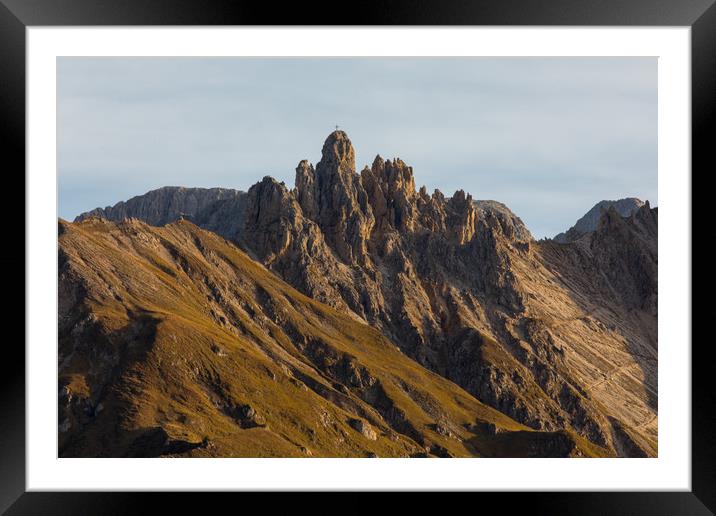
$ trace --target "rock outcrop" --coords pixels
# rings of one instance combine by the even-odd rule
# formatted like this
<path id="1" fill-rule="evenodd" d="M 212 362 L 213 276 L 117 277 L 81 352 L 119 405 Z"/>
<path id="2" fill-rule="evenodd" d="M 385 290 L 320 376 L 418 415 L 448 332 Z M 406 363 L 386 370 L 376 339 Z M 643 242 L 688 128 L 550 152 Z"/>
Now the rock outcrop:
<path id="1" fill-rule="evenodd" d="M 658 210 L 651 208 L 647 200 L 643 205 L 626 218 L 620 215 L 615 208 L 611 207 L 603 213 L 590 242 L 590 248 L 598 266 L 621 297 L 625 306 L 634 309 L 643 310 L 655 316 L 657 315 L 658 248 L 657 244 L 658 228 Z"/>
<path id="2" fill-rule="evenodd" d="M 370 424 L 361 419 L 350 419 L 348 422 L 350 426 L 362 435 L 367 439 L 375 441 L 377 438 L 377 434 L 370 425 Z"/>
<path id="3" fill-rule="evenodd" d="M 521 219 L 514 214 L 507 206 L 502 203 L 491 200 L 478 200 L 474 202 L 478 212 L 478 217 L 486 219 L 493 218 L 497 220 L 501 227 L 501 232 L 510 239 L 518 243 L 529 244 L 533 239 L 532 235 Z"/>

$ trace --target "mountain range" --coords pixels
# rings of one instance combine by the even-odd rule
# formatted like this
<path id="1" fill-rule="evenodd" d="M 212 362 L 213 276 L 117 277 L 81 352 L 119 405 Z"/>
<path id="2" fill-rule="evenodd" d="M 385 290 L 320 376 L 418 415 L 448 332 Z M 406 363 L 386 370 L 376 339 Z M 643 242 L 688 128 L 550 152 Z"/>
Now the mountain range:
<path id="1" fill-rule="evenodd" d="M 412 168 L 401 160 L 378 157 L 358 173 L 353 145 L 344 131 L 335 131 L 325 141 L 319 163 L 298 162 L 293 189 L 267 176 L 246 191 L 168 187 L 59 223 L 59 452 L 61 456 L 496 456 L 657 456 L 657 209 L 634 199 L 597 205 L 561 238 L 536 241 L 520 219 L 500 202 L 475 200 L 461 189 L 450 196 L 416 187 Z"/>

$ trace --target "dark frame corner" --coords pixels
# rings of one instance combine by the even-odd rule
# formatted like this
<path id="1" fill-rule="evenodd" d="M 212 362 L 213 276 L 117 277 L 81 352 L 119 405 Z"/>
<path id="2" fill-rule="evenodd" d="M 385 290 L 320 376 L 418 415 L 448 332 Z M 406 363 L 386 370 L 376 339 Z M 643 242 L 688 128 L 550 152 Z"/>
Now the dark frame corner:
<path id="1" fill-rule="evenodd" d="M 32 26 L 97 25 L 487 25 L 575 25 L 691 26 L 692 35 L 692 170 L 716 171 L 716 159 L 710 137 L 716 126 L 716 0 L 489 0 L 459 1 L 417 0 L 369 1 L 354 5 L 350 13 L 342 14 L 326 1 L 287 4 L 278 9 L 268 3 L 224 0 L 128 0 L 121 2 L 109 0 L 0 0 L 0 112 L 5 178 L 16 182 L 13 198 L 23 205 L 14 211 L 24 213 L 25 171 L 25 29 Z M 716 428 L 714 412 L 716 397 L 711 381 L 710 341 L 701 339 L 692 348 L 692 492 L 627 493 L 559 493 L 479 494 L 481 500 L 510 497 L 510 508 L 523 508 L 533 514 L 567 513 L 574 514 L 716 514 Z M 112 514 L 147 511 L 147 502 L 160 498 L 165 512 L 172 505 L 186 509 L 187 495 L 100 493 L 25 493 L 25 354 L 17 339 L 5 339 L 5 369 L 2 379 L 0 423 L 0 513 L 15 514 Z M 20 252 L 6 253 L 0 259 L 5 270 L 25 270 L 25 245 Z M 25 308 L 24 279 L 17 273 L 5 291 L 24 293 L 13 300 L 18 311 Z M 6 225 L 6 234 L 12 242 L 25 242 L 25 225 Z M 361 507 L 360 502 L 343 505 Z"/>

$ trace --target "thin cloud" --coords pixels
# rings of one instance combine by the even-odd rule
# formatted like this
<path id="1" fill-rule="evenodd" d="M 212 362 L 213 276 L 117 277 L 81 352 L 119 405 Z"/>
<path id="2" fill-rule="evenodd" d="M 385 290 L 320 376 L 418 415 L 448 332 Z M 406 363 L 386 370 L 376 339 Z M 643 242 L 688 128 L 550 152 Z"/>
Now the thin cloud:
<path id="1" fill-rule="evenodd" d="M 302 159 L 318 161 L 323 140 L 337 123 L 348 132 L 356 148 L 358 168 L 371 163 L 376 153 L 388 158 L 399 156 L 415 168 L 416 182 L 449 194 L 461 187 L 479 199 L 492 198 L 506 203 L 525 221 L 536 237 L 551 236 L 567 228 L 599 199 L 638 196 L 657 204 L 657 63 L 655 58 L 59 58 L 58 63 L 58 171 L 60 216 L 68 219 L 97 206 L 105 206 L 163 185 L 221 186 L 245 189 L 267 174 L 292 185 L 296 163 Z"/>

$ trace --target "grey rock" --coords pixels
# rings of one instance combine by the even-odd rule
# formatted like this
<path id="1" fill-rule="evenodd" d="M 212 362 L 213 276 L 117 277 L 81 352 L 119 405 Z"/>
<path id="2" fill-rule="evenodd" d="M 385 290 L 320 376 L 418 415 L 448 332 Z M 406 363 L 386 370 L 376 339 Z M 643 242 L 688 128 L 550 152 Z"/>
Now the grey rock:
<path id="1" fill-rule="evenodd" d="M 613 288 L 619 295 L 626 306 L 647 311 L 653 315 L 657 316 L 658 244 L 658 209 L 652 208 L 648 201 L 628 217 L 622 217 L 613 206 L 603 212 L 590 242 L 590 249 L 598 266 Z"/>
<path id="2" fill-rule="evenodd" d="M 518 242 L 528 243 L 533 240 L 531 233 L 520 218 L 516 215 L 504 204 L 493 200 L 476 200 L 474 203 L 478 211 L 478 216 L 483 218 L 494 217 L 499 223 L 501 232 L 508 238 Z"/>
<path id="3" fill-rule="evenodd" d="M 612 207 L 617 213 L 623 217 L 627 217 L 633 214 L 637 210 L 644 205 L 644 201 L 637 198 L 624 198 L 617 200 L 604 200 L 597 203 L 568 230 L 555 236 L 553 239 L 560 243 L 565 243 L 577 240 L 585 234 L 596 230 L 602 213 Z"/>
<path id="4" fill-rule="evenodd" d="M 370 424 L 361 419 L 350 419 L 348 422 L 351 427 L 352 428 L 363 435 L 365 437 L 370 440 L 377 440 L 377 435 L 375 431 Z"/>
<path id="5" fill-rule="evenodd" d="M 198 216 L 216 228 L 221 229 L 221 224 L 218 219 L 223 217 L 212 216 L 211 212 L 207 208 L 221 209 L 226 211 L 233 204 L 229 203 L 215 204 L 219 201 L 232 201 L 236 204 L 245 193 L 237 190 L 222 188 L 190 188 L 169 186 L 163 187 L 104 208 L 98 208 L 81 214 L 74 219 L 76 223 L 90 217 L 96 217 L 113 221 L 119 221 L 131 218 L 137 218 L 151 225 L 160 226 L 185 218 L 193 221 Z M 235 212 L 241 212 L 240 205 L 236 207 Z M 225 232 L 231 233 L 229 229 Z"/>

